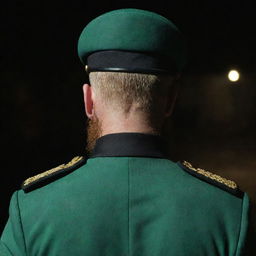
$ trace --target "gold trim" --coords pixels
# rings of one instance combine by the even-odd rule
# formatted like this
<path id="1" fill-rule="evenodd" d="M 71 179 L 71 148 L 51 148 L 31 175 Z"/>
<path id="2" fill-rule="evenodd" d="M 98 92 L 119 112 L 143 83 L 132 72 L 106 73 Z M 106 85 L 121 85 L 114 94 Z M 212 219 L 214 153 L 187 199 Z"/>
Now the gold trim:
<path id="1" fill-rule="evenodd" d="M 190 169 L 190 170 L 195 171 L 195 172 L 200 174 L 206 176 L 206 177 L 216 181 L 227 186 L 228 187 L 233 189 L 237 189 L 238 187 L 236 183 L 234 181 L 230 180 L 229 180 L 218 175 L 202 169 L 200 168 L 194 168 L 191 163 L 187 162 L 188 161 L 183 161 L 183 165 Z"/>
<path id="2" fill-rule="evenodd" d="M 71 161 L 66 164 L 62 164 L 56 167 L 39 174 L 36 175 L 25 180 L 23 184 L 25 186 L 26 186 L 35 181 L 46 176 L 47 176 L 60 170 L 68 168 L 74 165 L 78 162 L 84 158 L 81 156 L 75 156 Z"/>

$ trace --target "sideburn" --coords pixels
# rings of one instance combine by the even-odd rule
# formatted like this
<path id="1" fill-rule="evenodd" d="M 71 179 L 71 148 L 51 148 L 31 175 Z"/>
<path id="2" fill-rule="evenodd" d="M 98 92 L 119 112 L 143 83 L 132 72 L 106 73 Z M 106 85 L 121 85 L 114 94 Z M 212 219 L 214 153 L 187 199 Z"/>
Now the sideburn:
<path id="1" fill-rule="evenodd" d="M 97 117 L 92 120 L 93 119 L 88 119 L 87 130 L 87 141 L 86 152 L 90 154 L 91 154 L 95 146 L 96 142 L 96 141 L 100 136 L 101 138 L 102 131 L 101 124 L 98 118 Z"/>

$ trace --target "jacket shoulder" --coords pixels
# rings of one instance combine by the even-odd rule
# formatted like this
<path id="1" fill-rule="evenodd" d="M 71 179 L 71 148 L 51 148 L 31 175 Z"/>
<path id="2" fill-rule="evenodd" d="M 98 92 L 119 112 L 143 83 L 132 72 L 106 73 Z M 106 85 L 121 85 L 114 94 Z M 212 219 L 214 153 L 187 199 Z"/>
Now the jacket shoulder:
<path id="1" fill-rule="evenodd" d="M 233 181 L 220 176 L 221 175 L 214 174 L 214 173 L 200 168 L 196 168 L 190 163 L 186 161 L 182 161 L 178 162 L 178 164 L 182 169 L 191 175 L 199 179 L 217 187 L 231 194 L 240 198 L 244 197 L 244 192 L 240 190 L 239 186 Z"/>
<path id="2" fill-rule="evenodd" d="M 46 185 L 58 179 L 67 175 L 75 170 L 85 164 L 86 160 L 85 157 L 81 156 L 77 156 L 67 163 L 63 164 L 62 164 L 56 167 L 36 175 L 27 179 L 22 183 L 21 187 L 24 191 L 26 193 L 38 188 Z"/>

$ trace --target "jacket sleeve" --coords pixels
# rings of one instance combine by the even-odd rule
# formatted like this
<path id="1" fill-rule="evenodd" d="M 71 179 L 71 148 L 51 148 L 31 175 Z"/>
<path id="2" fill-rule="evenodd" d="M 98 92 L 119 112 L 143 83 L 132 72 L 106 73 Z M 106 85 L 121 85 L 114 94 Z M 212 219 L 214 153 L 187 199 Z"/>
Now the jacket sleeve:
<path id="1" fill-rule="evenodd" d="M 20 214 L 19 204 L 18 197 L 18 191 L 15 191 L 11 199 L 9 210 L 9 218 L 2 234 L 0 242 L 0 255 L 7 256 L 23 256 L 27 255 L 26 253 L 26 249 L 24 236 L 21 219 Z"/>
<path id="2" fill-rule="evenodd" d="M 250 210 L 251 210 L 249 198 L 247 194 L 245 193 L 243 198 L 242 211 L 241 217 L 240 232 L 238 241 L 237 245 L 236 256 L 245 256 L 256 255 L 255 252 L 255 243 L 256 241 L 252 241 L 256 239 L 252 231 L 252 222 L 250 222 Z"/>

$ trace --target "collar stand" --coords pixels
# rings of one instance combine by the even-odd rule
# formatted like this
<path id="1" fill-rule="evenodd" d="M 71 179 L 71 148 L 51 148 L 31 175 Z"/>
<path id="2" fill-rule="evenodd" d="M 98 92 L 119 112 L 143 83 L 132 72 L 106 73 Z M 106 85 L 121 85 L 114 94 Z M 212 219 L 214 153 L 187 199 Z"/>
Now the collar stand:
<path id="1" fill-rule="evenodd" d="M 166 154 L 165 144 L 163 140 L 160 136 L 156 135 L 139 133 L 118 133 L 114 134 L 110 134 L 100 137 L 96 142 L 96 144 L 92 153 L 91 158 L 100 157 L 148 157 L 163 158 L 167 158 L 167 152 Z"/>

